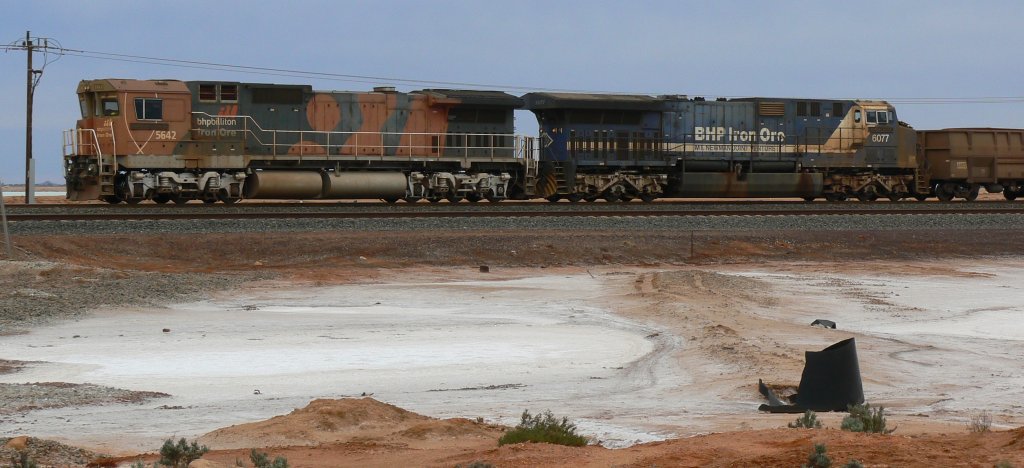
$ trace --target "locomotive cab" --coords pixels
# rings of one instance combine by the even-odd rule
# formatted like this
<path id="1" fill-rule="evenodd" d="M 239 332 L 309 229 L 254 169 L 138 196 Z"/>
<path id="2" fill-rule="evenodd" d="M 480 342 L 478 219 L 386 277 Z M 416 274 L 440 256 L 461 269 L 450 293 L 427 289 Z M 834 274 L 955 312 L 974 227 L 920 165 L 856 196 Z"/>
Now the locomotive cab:
<path id="1" fill-rule="evenodd" d="M 168 156 L 174 154 L 177 143 L 188 136 L 190 124 L 190 95 L 182 82 L 173 80 L 122 80 L 106 79 L 82 81 L 77 88 L 81 114 L 75 129 L 65 134 L 64 145 L 65 172 L 68 183 L 67 199 L 73 200 L 104 199 L 110 201 L 125 199 L 125 193 L 117 193 L 116 185 L 125 183 L 117 177 L 124 171 L 150 163 L 143 160 L 143 156 Z"/>

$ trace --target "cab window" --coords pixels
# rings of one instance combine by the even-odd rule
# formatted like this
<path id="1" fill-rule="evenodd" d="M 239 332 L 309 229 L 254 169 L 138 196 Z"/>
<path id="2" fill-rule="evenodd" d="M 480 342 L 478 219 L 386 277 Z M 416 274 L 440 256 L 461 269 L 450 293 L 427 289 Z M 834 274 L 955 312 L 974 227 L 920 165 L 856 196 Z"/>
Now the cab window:
<path id="1" fill-rule="evenodd" d="M 119 116 L 119 105 L 117 99 L 104 99 L 101 101 L 102 107 L 102 116 Z"/>
<path id="2" fill-rule="evenodd" d="M 889 120 L 888 111 L 867 111 L 867 122 L 870 124 L 888 124 Z"/>
<path id="3" fill-rule="evenodd" d="M 857 109 L 859 110 L 855 110 L 854 115 L 854 120 L 856 123 L 860 123 L 862 119 L 862 114 L 861 110 Z"/>
<path id="4" fill-rule="evenodd" d="M 163 120 L 163 103 L 162 99 L 156 99 L 136 98 L 134 101 L 135 105 L 136 117 L 139 120 Z"/>

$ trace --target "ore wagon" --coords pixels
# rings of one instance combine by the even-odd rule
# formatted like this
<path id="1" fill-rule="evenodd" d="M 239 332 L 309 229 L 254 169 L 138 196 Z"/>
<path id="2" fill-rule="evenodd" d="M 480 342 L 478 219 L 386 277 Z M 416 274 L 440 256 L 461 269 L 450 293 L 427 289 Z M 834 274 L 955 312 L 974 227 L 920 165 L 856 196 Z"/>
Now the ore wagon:
<path id="1" fill-rule="evenodd" d="M 982 187 L 991 193 L 1002 193 L 1007 200 L 1013 200 L 1024 194 L 1024 129 L 970 128 L 955 128 L 951 129 L 917 131 L 918 152 L 923 171 L 929 178 L 933 194 L 940 200 L 948 201 L 954 198 L 973 200 L 977 198 Z"/>

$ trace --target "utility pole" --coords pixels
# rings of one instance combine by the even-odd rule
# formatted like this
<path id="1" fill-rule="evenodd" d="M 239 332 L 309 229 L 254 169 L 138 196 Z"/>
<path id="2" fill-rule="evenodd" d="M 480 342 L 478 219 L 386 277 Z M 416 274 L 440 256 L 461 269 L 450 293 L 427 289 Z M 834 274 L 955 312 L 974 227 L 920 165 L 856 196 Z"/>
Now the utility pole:
<path id="1" fill-rule="evenodd" d="M 32 178 L 33 174 L 32 132 L 33 110 L 33 102 L 34 88 L 33 84 L 35 72 L 32 61 L 33 57 L 33 43 L 30 35 L 30 31 L 26 31 L 26 38 L 23 44 L 27 52 L 27 94 L 26 101 L 27 105 L 26 110 L 26 148 L 25 179 L 25 204 L 32 204 L 36 201 L 34 199 L 33 182 Z"/>

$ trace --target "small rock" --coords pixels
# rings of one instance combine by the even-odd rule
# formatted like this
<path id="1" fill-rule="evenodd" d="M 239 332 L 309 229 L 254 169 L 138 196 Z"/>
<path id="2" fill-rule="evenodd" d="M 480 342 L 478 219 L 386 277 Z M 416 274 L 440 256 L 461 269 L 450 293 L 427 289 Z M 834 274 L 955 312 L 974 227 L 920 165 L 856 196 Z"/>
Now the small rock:
<path id="1" fill-rule="evenodd" d="M 263 262 L 259 261 L 257 261 L 252 264 L 255 266 L 262 266 L 263 264 Z"/>
<path id="2" fill-rule="evenodd" d="M 168 333 L 172 330 L 169 328 L 164 328 L 163 327 L 162 332 L 167 333 Z"/>
<path id="3" fill-rule="evenodd" d="M 485 265 L 481 265 L 480 267 L 479 265 L 479 272 L 482 273 L 488 273 L 489 271 L 489 266 Z"/>

